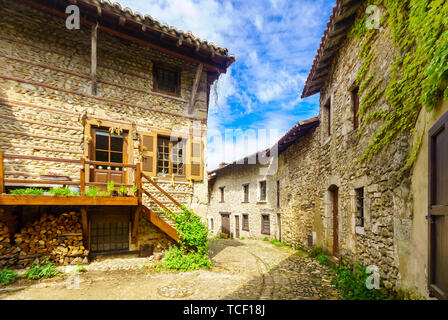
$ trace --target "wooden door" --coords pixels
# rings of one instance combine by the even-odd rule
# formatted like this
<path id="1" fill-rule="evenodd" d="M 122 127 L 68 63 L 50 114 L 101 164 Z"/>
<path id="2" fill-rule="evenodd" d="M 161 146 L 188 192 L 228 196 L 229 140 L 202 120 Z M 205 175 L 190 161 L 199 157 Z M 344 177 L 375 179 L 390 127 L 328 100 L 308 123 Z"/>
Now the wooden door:
<path id="1" fill-rule="evenodd" d="M 330 190 L 332 198 L 332 204 L 333 226 L 333 255 L 334 257 L 338 257 L 339 253 L 339 241 L 338 232 L 339 228 L 338 209 L 338 187 L 334 186 L 330 188 Z"/>
<path id="2" fill-rule="evenodd" d="M 230 236 L 230 214 L 221 214 L 221 215 L 222 224 L 221 222 L 222 230 L 221 232 L 226 234 Z"/>
<path id="3" fill-rule="evenodd" d="M 119 134 L 110 132 L 108 128 L 92 128 L 92 134 L 93 141 L 90 156 L 92 160 L 111 163 L 111 165 L 96 165 L 90 170 L 91 181 L 96 182 L 109 183 L 107 182 L 114 181 L 116 185 L 118 185 L 126 183 L 125 178 L 125 173 L 122 168 L 113 166 L 113 163 L 126 163 L 127 155 L 127 143 L 128 135 L 126 131 Z"/>
<path id="4" fill-rule="evenodd" d="M 429 146 L 430 150 L 429 163 L 429 259 L 429 287 L 432 294 L 442 299 L 448 299 L 448 113 L 443 116 L 429 132 Z"/>
<path id="5" fill-rule="evenodd" d="M 235 237 L 238 238 L 240 237 L 240 229 L 239 220 L 239 216 L 235 216 Z"/>

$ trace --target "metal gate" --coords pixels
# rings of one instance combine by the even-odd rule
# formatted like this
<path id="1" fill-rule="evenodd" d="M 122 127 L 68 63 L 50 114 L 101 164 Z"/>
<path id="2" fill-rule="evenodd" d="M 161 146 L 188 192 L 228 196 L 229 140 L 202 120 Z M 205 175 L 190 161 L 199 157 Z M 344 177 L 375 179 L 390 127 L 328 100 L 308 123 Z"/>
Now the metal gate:
<path id="1" fill-rule="evenodd" d="M 129 250 L 129 222 L 94 222 L 92 221 L 90 225 L 90 247 L 92 252 L 96 253 L 100 252 L 115 251 Z"/>

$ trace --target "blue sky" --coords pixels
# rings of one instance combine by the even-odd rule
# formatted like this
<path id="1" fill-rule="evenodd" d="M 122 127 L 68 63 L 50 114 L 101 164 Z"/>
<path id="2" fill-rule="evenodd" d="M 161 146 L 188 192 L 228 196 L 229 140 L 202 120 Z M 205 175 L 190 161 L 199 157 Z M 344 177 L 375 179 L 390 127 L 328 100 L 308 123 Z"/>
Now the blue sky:
<path id="1" fill-rule="evenodd" d="M 208 124 L 208 169 L 213 170 L 221 162 L 235 160 L 262 148 L 268 147 L 290 129 L 297 122 L 316 116 L 318 112 L 318 95 L 302 100 L 300 95 L 333 7 L 336 0 L 150 0 L 119 0 L 121 5 L 144 14 L 148 14 L 160 21 L 184 31 L 190 31 L 196 36 L 226 48 L 236 56 L 236 61 L 224 76 L 223 74 L 212 91 L 218 93 L 211 100 Z M 257 136 L 262 134 L 257 130 L 266 128 L 270 134 L 269 139 L 249 138 L 245 144 L 236 144 L 232 138 L 219 142 L 217 136 L 230 129 L 255 130 Z"/>

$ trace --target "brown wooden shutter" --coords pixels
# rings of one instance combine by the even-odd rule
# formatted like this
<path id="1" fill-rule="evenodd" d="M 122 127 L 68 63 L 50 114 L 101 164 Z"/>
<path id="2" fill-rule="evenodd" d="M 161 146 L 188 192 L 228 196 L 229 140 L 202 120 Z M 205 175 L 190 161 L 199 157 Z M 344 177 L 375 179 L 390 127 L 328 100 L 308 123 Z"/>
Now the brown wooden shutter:
<path id="1" fill-rule="evenodd" d="M 194 180 L 202 180 L 203 178 L 203 142 L 200 140 L 196 140 L 192 139 L 189 144 L 189 150 L 190 162 L 188 166 L 189 171 L 188 174 L 189 177 Z"/>
<path id="2" fill-rule="evenodd" d="M 142 141 L 142 171 L 146 174 L 150 176 L 155 176 L 157 172 L 157 135 L 153 133 L 154 134 L 146 133 L 141 133 Z"/>

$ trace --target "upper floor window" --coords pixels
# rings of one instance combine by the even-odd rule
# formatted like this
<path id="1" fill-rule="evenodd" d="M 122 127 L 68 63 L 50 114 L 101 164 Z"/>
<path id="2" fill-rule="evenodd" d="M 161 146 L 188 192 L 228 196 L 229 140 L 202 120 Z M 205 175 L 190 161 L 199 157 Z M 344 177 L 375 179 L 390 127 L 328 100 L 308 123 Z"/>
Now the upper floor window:
<path id="1" fill-rule="evenodd" d="M 259 196 L 259 200 L 262 201 L 266 201 L 266 193 L 267 195 L 266 188 L 266 181 L 260 181 L 259 184 L 259 189 L 260 187 L 259 193 L 260 191 Z"/>
<path id="2" fill-rule="evenodd" d="M 224 191 L 225 187 L 221 187 L 219 188 L 220 190 L 220 202 L 223 203 L 224 201 Z"/>
<path id="3" fill-rule="evenodd" d="M 277 208 L 280 208 L 280 181 L 277 180 L 276 182 L 277 200 Z"/>
<path id="4" fill-rule="evenodd" d="M 172 141 L 167 137 L 158 137 L 157 141 L 158 147 L 158 158 L 157 169 L 159 174 L 172 174 L 181 176 L 185 175 L 184 168 L 184 156 L 185 144 L 182 140 L 178 141 Z"/>
<path id="5" fill-rule="evenodd" d="M 354 130 L 358 129 L 359 125 L 359 114 L 358 116 L 359 110 L 359 106 L 360 102 L 359 95 L 359 88 L 357 87 L 352 91 L 353 101 L 353 120 Z"/>
<path id="6" fill-rule="evenodd" d="M 356 226 L 363 227 L 364 227 L 364 201 L 364 188 L 357 188 L 359 189 L 355 189 L 356 197 Z"/>
<path id="7" fill-rule="evenodd" d="M 167 67 L 163 66 L 154 66 L 153 70 L 154 78 L 154 91 L 160 91 L 166 93 L 178 95 L 180 94 L 180 71 Z"/>
<path id="8" fill-rule="evenodd" d="M 331 103 L 330 101 L 325 105 L 324 110 L 327 121 L 327 135 L 328 137 L 331 136 L 331 121 L 332 123 L 331 114 Z"/>
<path id="9" fill-rule="evenodd" d="M 242 225 L 242 230 L 247 231 L 249 231 L 249 215 L 247 214 L 243 214 Z"/>
<path id="10" fill-rule="evenodd" d="M 244 203 L 248 203 L 249 201 L 249 184 L 245 184 L 244 186 L 243 184 L 243 194 L 244 192 L 243 197 L 244 195 L 243 201 Z"/>

